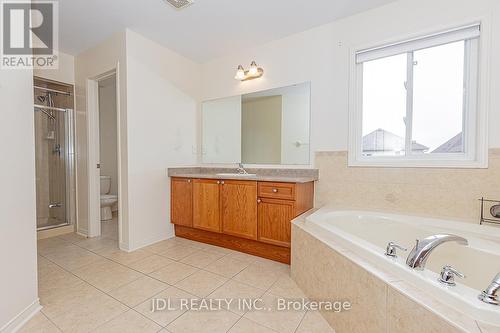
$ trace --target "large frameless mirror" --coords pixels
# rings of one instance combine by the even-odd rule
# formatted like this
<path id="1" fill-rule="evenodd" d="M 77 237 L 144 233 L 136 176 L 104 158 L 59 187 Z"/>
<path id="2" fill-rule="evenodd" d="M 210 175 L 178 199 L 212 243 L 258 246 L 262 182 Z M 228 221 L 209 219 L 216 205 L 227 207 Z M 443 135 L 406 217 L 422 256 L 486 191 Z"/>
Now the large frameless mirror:
<path id="1" fill-rule="evenodd" d="M 296 85 L 203 102 L 202 107 L 202 162 L 207 163 L 279 164 L 286 165 L 304 165 L 309 164 L 310 154 L 310 82 Z"/>

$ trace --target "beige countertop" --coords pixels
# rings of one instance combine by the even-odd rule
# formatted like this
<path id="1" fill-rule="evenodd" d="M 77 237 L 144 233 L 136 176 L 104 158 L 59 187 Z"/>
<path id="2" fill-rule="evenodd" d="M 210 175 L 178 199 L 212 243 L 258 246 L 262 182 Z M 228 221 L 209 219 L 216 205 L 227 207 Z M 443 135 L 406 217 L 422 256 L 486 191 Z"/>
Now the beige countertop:
<path id="1" fill-rule="evenodd" d="M 184 167 L 180 168 L 168 168 L 168 177 L 190 178 L 209 179 L 243 180 L 258 181 L 280 182 L 297 183 L 304 183 L 318 180 L 319 176 L 319 173 L 317 169 L 269 169 L 245 168 L 246 172 L 257 175 L 245 177 L 226 175 L 222 176 L 218 173 L 237 173 L 236 169 L 224 168 L 198 167 Z"/>

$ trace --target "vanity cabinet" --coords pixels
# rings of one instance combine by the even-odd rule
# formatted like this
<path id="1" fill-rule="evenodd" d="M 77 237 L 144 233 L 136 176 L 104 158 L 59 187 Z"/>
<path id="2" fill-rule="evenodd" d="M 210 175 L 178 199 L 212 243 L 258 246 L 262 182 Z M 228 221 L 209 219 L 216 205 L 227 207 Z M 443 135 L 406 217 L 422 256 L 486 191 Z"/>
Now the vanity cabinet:
<path id="1" fill-rule="evenodd" d="M 294 201 L 265 198 L 258 198 L 258 215 L 259 241 L 286 247 L 290 247 L 291 233 L 291 221 L 294 217 Z"/>
<path id="2" fill-rule="evenodd" d="M 220 180 L 204 179 L 195 179 L 193 182 L 193 195 L 191 199 L 193 204 L 193 227 L 218 233 L 221 232 L 220 195 Z"/>
<path id="3" fill-rule="evenodd" d="M 314 182 L 300 183 L 268 182 L 243 180 L 201 179 L 189 179 L 172 177 L 171 207 L 171 220 L 175 227 L 176 235 L 182 237 L 228 248 L 286 263 L 290 263 L 291 220 L 313 207 Z"/>
<path id="4" fill-rule="evenodd" d="M 259 233 L 258 240 L 264 242 L 280 246 L 290 247 L 291 241 L 291 220 L 313 207 L 313 195 L 314 187 L 312 182 L 306 183 L 287 183 L 259 182 L 258 187 L 258 227 Z"/>
<path id="5" fill-rule="evenodd" d="M 257 240 L 257 182 L 253 181 L 223 180 L 221 186 L 221 198 L 222 220 L 222 230 L 225 234 Z"/>
<path id="6" fill-rule="evenodd" d="M 173 224 L 186 226 L 191 227 L 193 226 L 193 183 L 191 179 L 181 178 L 172 178 L 171 183 L 171 221 Z"/>

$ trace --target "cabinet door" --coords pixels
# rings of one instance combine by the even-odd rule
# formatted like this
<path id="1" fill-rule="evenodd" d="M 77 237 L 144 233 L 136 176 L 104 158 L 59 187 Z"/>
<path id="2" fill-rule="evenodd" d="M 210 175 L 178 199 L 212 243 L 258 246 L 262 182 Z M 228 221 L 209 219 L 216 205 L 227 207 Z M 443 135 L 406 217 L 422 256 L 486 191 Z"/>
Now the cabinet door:
<path id="1" fill-rule="evenodd" d="M 225 180 L 221 187 L 221 193 L 222 221 L 223 233 L 249 239 L 257 240 L 257 183 L 254 181 L 247 181 Z"/>
<path id="2" fill-rule="evenodd" d="M 285 200 L 265 198 L 260 198 L 258 206 L 258 219 L 259 241 L 281 246 L 290 247 L 291 237 L 291 220 L 293 219 L 294 211 L 294 202 Z"/>
<path id="3" fill-rule="evenodd" d="M 192 183 L 191 179 L 179 178 L 171 178 L 171 223 L 185 226 L 192 227 L 193 223 L 193 190 Z"/>
<path id="4" fill-rule="evenodd" d="M 220 221 L 220 212 L 219 181 L 210 179 L 195 179 L 193 182 L 193 227 L 209 231 L 217 232 L 221 232 Z"/>

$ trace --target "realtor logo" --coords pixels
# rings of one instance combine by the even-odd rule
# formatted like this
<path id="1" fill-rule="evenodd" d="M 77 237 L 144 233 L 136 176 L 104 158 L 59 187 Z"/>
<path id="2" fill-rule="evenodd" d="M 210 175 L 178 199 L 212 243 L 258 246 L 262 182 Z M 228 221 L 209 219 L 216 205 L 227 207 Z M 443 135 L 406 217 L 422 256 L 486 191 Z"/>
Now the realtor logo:
<path id="1" fill-rule="evenodd" d="M 1 2 L 1 18 L 2 22 L 1 27 L 2 31 L 1 52 L 1 58 L 0 67 L 4 69 L 8 68 L 15 69 L 19 69 L 32 68 L 57 69 L 58 65 L 57 57 L 58 43 L 58 3 L 55 1 L 38 1 L 34 2 L 26 1 L 9 1 L 5 0 Z"/>

